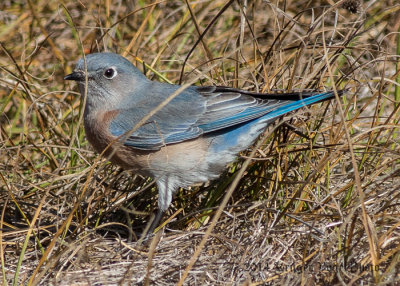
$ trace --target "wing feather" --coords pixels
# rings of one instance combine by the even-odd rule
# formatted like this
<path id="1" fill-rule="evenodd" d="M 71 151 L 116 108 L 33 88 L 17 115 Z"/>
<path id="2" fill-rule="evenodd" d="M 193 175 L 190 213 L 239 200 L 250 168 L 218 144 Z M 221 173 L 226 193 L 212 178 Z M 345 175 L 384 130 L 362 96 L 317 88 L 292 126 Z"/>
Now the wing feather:
<path id="1" fill-rule="evenodd" d="M 150 118 L 148 122 L 136 130 L 124 141 L 125 145 L 144 150 L 157 150 L 166 145 L 181 142 L 199 137 L 201 135 L 233 126 L 270 114 L 273 118 L 301 107 L 328 99 L 334 96 L 332 92 L 323 93 L 315 92 L 276 94 L 261 94 L 238 90 L 231 88 L 210 86 L 206 87 L 193 87 L 187 89 L 176 97 L 162 109 Z M 141 101 L 141 105 L 129 107 L 120 111 L 109 127 L 111 133 L 115 136 L 119 136 L 130 131 L 142 118 L 175 91 L 180 87 L 154 82 L 153 89 L 148 93 L 153 95 L 145 102 Z"/>

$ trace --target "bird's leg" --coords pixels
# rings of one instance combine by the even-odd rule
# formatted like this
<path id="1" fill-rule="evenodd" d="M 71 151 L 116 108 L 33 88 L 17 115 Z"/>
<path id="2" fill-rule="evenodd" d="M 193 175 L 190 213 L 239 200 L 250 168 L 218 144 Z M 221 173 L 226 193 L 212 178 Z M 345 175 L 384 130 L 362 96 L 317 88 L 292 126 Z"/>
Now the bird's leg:
<path id="1" fill-rule="evenodd" d="M 141 239 L 145 239 L 151 236 L 159 224 L 162 217 L 164 213 L 165 212 L 160 209 L 156 212 L 156 214 L 151 216 L 151 221 L 150 226 L 148 227 L 146 227 L 150 224 L 147 224 L 147 225 L 142 234 Z"/>
<path id="2" fill-rule="evenodd" d="M 150 225 L 147 230 L 144 231 L 143 236 L 144 238 L 149 236 L 149 235 L 153 234 L 154 230 L 158 227 L 163 215 L 165 210 L 169 205 L 171 201 L 171 194 L 168 193 L 168 177 L 163 181 L 161 180 L 157 181 L 158 188 L 159 192 L 159 199 L 158 210 L 155 215 L 156 216 L 152 216 L 152 220 Z"/>
<path id="3" fill-rule="evenodd" d="M 153 218 L 153 219 L 149 228 L 148 232 L 149 234 L 153 233 L 155 229 L 159 226 L 161 219 L 164 213 L 165 212 L 160 209 L 159 208 L 157 212 Z"/>

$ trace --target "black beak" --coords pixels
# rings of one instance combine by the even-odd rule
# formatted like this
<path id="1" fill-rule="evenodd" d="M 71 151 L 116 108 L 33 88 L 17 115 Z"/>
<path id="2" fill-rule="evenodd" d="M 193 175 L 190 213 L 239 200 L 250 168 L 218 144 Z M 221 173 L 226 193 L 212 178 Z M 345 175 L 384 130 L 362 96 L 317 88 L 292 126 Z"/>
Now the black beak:
<path id="1" fill-rule="evenodd" d="M 70 80 L 79 81 L 83 81 L 85 80 L 85 76 L 83 72 L 81 71 L 74 71 L 73 73 L 69 74 L 64 77 L 64 80 Z"/>

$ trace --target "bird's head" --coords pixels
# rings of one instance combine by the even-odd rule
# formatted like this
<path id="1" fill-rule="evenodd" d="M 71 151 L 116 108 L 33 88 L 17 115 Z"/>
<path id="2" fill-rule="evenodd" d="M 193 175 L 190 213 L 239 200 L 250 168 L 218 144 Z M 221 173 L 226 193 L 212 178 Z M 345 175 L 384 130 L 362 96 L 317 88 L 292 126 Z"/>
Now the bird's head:
<path id="1" fill-rule="evenodd" d="M 85 85 L 87 81 L 87 100 L 88 104 L 106 104 L 113 108 L 119 103 L 125 101 L 126 97 L 131 97 L 135 95 L 135 91 L 140 90 L 149 80 L 130 62 L 125 58 L 117 54 L 111 53 L 94 53 L 86 56 L 86 66 L 83 58 L 78 61 L 73 72 L 64 77 L 65 80 L 72 80 L 77 82 L 79 86 L 81 94 L 85 96 Z"/>

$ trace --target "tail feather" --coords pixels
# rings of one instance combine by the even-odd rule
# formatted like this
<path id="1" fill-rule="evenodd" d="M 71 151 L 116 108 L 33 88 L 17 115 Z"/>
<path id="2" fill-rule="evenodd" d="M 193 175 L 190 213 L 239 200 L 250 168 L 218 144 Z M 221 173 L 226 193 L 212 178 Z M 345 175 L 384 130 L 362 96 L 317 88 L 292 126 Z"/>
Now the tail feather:
<path id="1" fill-rule="evenodd" d="M 216 86 L 214 92 L 237 92 L 243 94 L 249 95 L 256 98 L 268 100 L 283 100 L 296 101 L 308 98 L 313 96 L 322 94 L 322 91 L 310 91 L 292 92 L 286 93 L 288 92 L 265 93 L 260 93 L 249 91 L 241 90 L 229 87 L 220 86 Z M 345 90 L 339 90 L 337 95 L 341 96 L 344 94 Z M 326 93 L 332 93 L 332 97 L 334 97 L 333 90 Z M 327 98 L 327 100 L 331 98 Z"/>
<path id="2" fill-rule="evenodd" d="M 264 121 L 268 120 L 269 121 L 285 114 L 303 107 L 308 106 L 328 100 L 329 100 L 335 97 L 334 91 L 329 91 L 324 93 L 315 93 L 304 98 L 304 97 L 300 100 L 295 101 L 278 108 L 277 109 L 266 114 L 260 118 L 260 121 Z M 304 96 L 300 93 L 293 93 L 289 94 L 283 94 L 288 95 L 295 97 L 296 96 Z M 344 94 L 344 90 L 338 91 L 338 95 L 341 96 Z M 296 100 L 295 98 L 290 100 Z"/>

